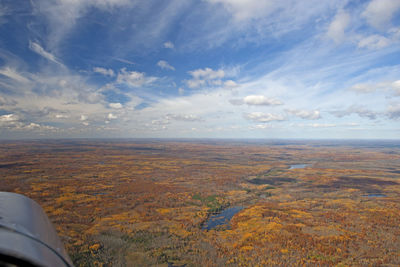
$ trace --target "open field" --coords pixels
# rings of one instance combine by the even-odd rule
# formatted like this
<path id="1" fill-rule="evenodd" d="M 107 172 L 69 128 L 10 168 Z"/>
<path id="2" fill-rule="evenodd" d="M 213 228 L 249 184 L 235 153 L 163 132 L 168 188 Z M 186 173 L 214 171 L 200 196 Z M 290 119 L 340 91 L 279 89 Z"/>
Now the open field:
<path id="1" fill-rule="evenodd" d="M 213 140 L 195 141 L 63 140 L 53 141 L 0 142 L 0 190 L 25 194 L 39 202 L 55 225 L 75 264 L 81 266 L 193 266 L 322 265 L 344 266 L 351 265 L 371 265 L 400 266 L 400 142 L 266 141 L 217 141 Z M 232 217 L 230 225 L 224 225 L 208 230 L 203 227 L 210 216 L 230 207 L 243 207 Z"/>

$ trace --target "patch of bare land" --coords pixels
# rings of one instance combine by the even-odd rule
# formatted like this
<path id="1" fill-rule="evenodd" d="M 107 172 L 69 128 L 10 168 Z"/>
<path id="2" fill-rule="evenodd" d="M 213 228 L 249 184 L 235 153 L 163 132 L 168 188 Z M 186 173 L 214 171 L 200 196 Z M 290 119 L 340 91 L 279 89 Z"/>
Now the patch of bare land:
<path id="1" fill-rule="evenodd" d="M 300 265 L 400 265 L 400 142 L 287 142 L 179 141 L 112 141 L 58 140 L 46 141 L 0 142 L 0 190 L 24 194 L 36 200 L 45 210 L 55 225 L 76 266 L 168 266 L 211 266 Z M 237 206 L 244 207 L 232 217 L 229 227 L 222 226 L 206 231 L 202 227 L 210 216 L 224 209 Z M 289 168 L 298 164 L 308 164 L 303 167 Z"/>

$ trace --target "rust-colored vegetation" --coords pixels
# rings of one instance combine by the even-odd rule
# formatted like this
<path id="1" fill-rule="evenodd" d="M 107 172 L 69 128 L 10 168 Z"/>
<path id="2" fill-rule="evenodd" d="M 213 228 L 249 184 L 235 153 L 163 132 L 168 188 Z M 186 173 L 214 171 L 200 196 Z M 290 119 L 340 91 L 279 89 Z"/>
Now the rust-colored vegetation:
<path id="1" fill-rule="evenodd" d="M 278 265 L 357 266 L 400 265 L 400 147 L 391 145 L 351 145 L 309 142 L 288 144 L 224 142 L 122 141 L 82 141 L 33 141 L 0 143 L 0 190 L 25 194 L 38 202 L 50 217 L 76 266 L 183 266 L 259 266 Z M 230 225 L 221 225 L 206 231 L 203 226 L 211 215 L 236 205 L 244 208 L 231 218 Z M 292 164 L 309 164 L 304 168 L 289 169 Z"/>

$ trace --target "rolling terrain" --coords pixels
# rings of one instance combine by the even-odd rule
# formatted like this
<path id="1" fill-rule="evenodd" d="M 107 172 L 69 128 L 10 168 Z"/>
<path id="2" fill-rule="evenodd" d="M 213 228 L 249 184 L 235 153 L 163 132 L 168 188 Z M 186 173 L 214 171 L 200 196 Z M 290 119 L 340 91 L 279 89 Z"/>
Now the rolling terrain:
<path id="1" fill-rule="evenodd" d="M 186 266 L 205 266 L 322 265 L 333 266 L 364 265 L 399 266 L 400 259 L 400 142 L 391 141 L 301 141 L 165 140 L 48 140 L 44 141 L 13 141 L 0 143 L 0 190 L 24 194 L 38 202 L 50 217 L 76 266 Z"/>

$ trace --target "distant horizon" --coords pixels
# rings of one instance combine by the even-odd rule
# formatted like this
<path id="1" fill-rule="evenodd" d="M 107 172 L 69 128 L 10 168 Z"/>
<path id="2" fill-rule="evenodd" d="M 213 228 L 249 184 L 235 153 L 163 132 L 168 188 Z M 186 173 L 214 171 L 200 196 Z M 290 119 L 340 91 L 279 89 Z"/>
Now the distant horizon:
<path id="1" fill-rule="evenodd" d="M 82 137 L 52 138 L 44 137 L 43 138 L 39 138 L 11 139 L 0 139 L 0 142 L 5 141 L 69 141 L 110 141 L 114 140 L 116 141 L 120 140 L 135 141 L 203 141 L 201 140 L 208 141 L 206 140 L 213 141 L 300 141 L 298 142 L 305 141 L 366 141 L 364 142 L 373 141 L 389 141 L 400 142 L 400 138 L 398 139 L 376 139 L 344 138 L 281 138 L 223 138 L 205 137 L 173 138 L 159 137 L 161 138 L 141 137 Z"/>

